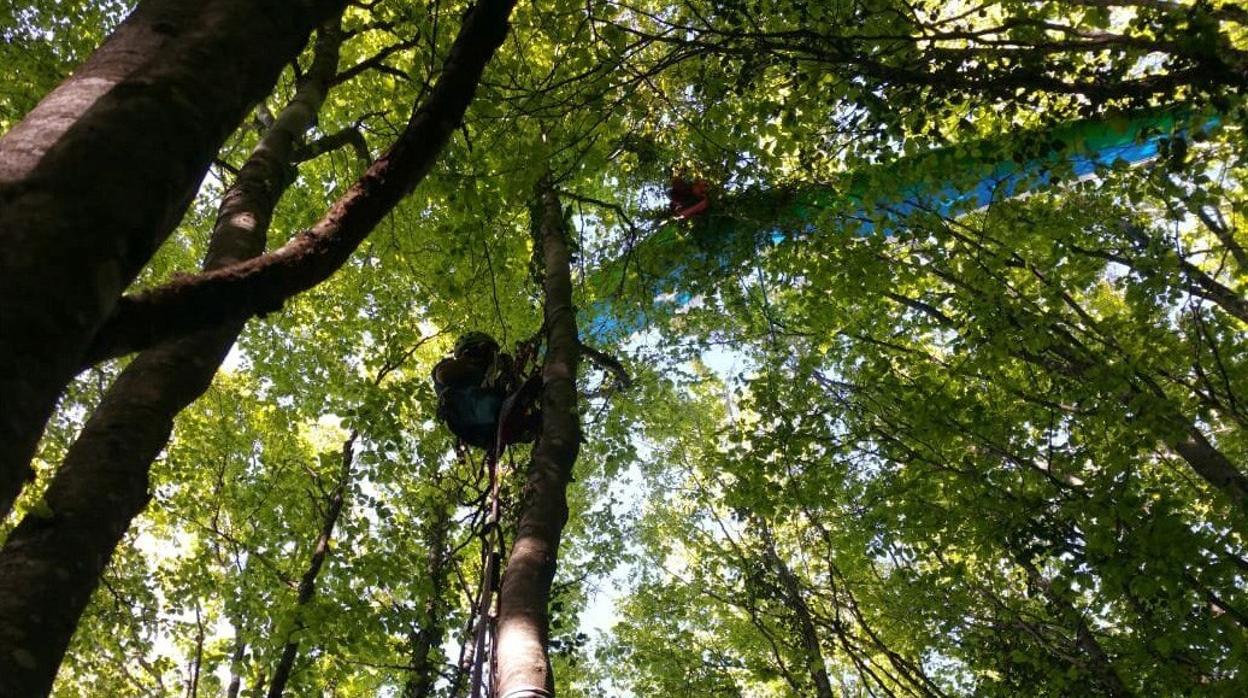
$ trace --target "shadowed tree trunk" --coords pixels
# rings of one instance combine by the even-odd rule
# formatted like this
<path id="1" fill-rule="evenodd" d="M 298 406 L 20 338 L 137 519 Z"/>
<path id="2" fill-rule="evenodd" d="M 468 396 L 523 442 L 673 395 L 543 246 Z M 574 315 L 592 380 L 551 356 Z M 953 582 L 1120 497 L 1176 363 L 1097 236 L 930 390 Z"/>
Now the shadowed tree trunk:
<path id="1" fill-rule="evenodd" d="M 87 344 L 120 295 L 182 218 L 217 150 L 252 106 L 269 92 L 282 68 L 300 52 L 315 24 L 346 4 L 344 0 L 145 0 L 84 65 L 0 139 L 0 371 L 4 408 L 0 415 L 0 515 L 7 513 L 29 472 L 29 461 L 58 396 L 80 366 Z"/>
<path id="2" fill-rule="evenodd" d="M 1017 563 L 1024 569 L 1030 585 L 1040 592 L 1060 620 L 1074 624 L 1075 635 L 1074 644 L 1083 656 L 1076 661 L 1081 667 L 1092 675 L 1097 684 L 1109 695 L 1119 698 L 1127 698 L 1133 695 L 1123 682 L 1109 657 L 1085 620 L 1084 615 L 1059 593 L 1030 560 L 1020 557 Z"/>
<path id="3" fill-rule="evenodd" d="M 311 558 L 298 587 L 293 628 L 289 632 L 267 693 L 268 698 L 281 698 L 291 675 L 298 652 L 299 642 L 297 635 L 304 627 L 301 617 L 304 609 L 311 601 L 315 593 L 317 579 L 328 554 L 330 541 L 344 506 L 346 491 L 350 484 L 354 452 L 353 447 L 358 435 L 354 431 L 343 445 L 341 467 L 338 481 L 330 496 L 322 522 L 322 526 L 314 545 Z"/>
<path id="4" fill-rule="evenodd" d="M 235 321 L 143 352 L 119 376 L 69 451 L 44 497 L 52 511 L 51 518 L 28 515 L 9 537 L 0 555 L 0 690 L 11 680 L 33 681 L 25 687 L 49 686 L 65 647 L 103 569 L 133 517 L 147 505 L 149 465 L 168 440 L 174 415 L 204 392 L 243 324 Z M 300 137 L 314 122 L 336 70 L 341 35 L 335 23 L 322 28 L 313 62 L 288 106 L 281 111 L 242 168 L 235 183 L 223 195 L 203 268 L 215 269 L 262 253 L 273 209 L 291 180 L 290 161 Z M 23 679 L 10 654 L 24 647 L 35 656 L 29 679 Z"/>
<path id="5" fill-rule="evenodd" d="M 230 670 L 230 680 L 227 686 L 226 693 L 226 698 L 238 698 L 241 688 L 241 679 L 242 663 L 245 656 L 246 644 L 241 635 L 241 629 L 237 623 L 234 631 L 239 634 L 236 636 L 234 648 L 231 655 Z"/>
<path id="6" fill-rule="evenodd" d="M 576 381 L 580 352 L 573 304 L 567 232 L 559 199 L 550 181 L 539 184 L 534 215 L 540 215 L 540 230 L 544 268 L 544 318 L 547 350 L 543 369 L 542 430 L 533 450 L 515 542 L 508 560 L 501 585 L 497 639 L 497 693 L 512 698 L 536 698 L 553 694 L 554 686 L 548 655 L 548 598 L 556 569 L 558 545 L 568 516 L 566 492 L 581 443 Z"/>
<path id="7" fill-rule="evenodd" d="M 451 553 L 447 545 L 448 532 L 451 522 L 452 510 L 445 503 L 439 503 L 439 508 L 428 527 L 425 542 L 428 547 L 427 568 L 432 593 L 425 602 L 419 619 L 420 627 L 411 636 L 411 671 L 402 691 L 403 698 L 431 698 L 440 673 L 434 661 L 434 652 L 443 643 L 447 607 L 446 598 L 449 567 L 451 563 Z"/>
<path id="8" fill-rule="evenodd" d="M 249 312 L 223 313 L 222 326 L 160 347 L 135 359 L 110 390 L 70 450 L 44 496 L 52 516 L 26 516 L 0 550 L 0 695 L 39 695 L 48 691 L 75 625 L 113 551 L 134 516 L 148 503 L 148 466 L 168 440 L 174 416 L 204 391 Z M 333 206 L 316 228 L 334 242 L 342 231 L 359 237 L 331 266 L 317 266 L 318 281 L 330 275 L 380 219 L 424 176 L 463 115 L 486 63 L 505 36 L 513 0 L 483 0 L 469 13 L 448 57 L 442 76 L 388 155 L 382 158 Z M 237 246 L 214 241 L 213 252 L 227 257 Z"/>
<path id="9" fill-rule="evenodd" d="M 758 526 L 764 545 L 764 556 L 779 578 L 784 598 L 793 614 L 799 632 L 806 665 L 815 686 L 817 698 L 834 698 L 834 694 L 816 627 L 809 607 L 806 601 L 801 582 L 783 559 L 778 554 L 770 527 L 763 521 L 758 521 Z"/>

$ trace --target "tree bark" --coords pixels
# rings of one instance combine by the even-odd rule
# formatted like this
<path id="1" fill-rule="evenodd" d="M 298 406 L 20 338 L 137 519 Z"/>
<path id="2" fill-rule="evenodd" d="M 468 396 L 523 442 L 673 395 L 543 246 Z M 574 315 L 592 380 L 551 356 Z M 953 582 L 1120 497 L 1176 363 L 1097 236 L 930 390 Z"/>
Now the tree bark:
<path id="1" fill-rule="evenodd" d="M 1067 600 L 1054 590 L 1050 581 L 1044 577 L 1030 560 L 1020 558 L 1018 562 L 1025 572 L 1031 585 L 1042 593 L 1045 599 L 1061 620 L 1075 624 L 1075 633 L 1074 644 L 1084 656 L 1083 667 L 1093 675 L 1097 684 L 1111 696 L 1115 698 L 1128 698 L 1133 695 L 1123 682 L 1117 670 L 1088 625 L 1082 614 Z"/>
<path id="2" fill-rule="evenodd" d="M 113 551 L 133 517 L 147 504 L 147 468 L 168 439 L 174 415 L 204 391 L 252 307 L 244 302 L 244 308 L 220 324 L 205 323 L 206 333 L 183 338 L 135 359 L 110 390 L 68 455 L 44 497 L 53 513 L 50 519 L 28 515 L 10 536 L 0 554 L 0 695 L 38 695 L 48 691 L 73 629 Z M 359 236 L 333 265 L 316 268 L 325 279 L 382 216 L 422 178 L 462 117 L 486 62 L 505 36 L 513 0 L 483 0 L 467 16 L 437 86 L 413 116 L 396 146 L 335 204 L 316 229 L 324 235 L 301 238 L 304 242 L 341 243 L 338 233 Z M 217 247 L 223 261 L 234 246 L 223 243 Z M 294 246 L 314 256 L 324 248 Z"/>
<path id="3" fill-rule="evenodd" d="M 133 519 L 148 503 L 148 473 L 152 462 L 168 440 L 175 415 L 204 392 L 244 323 L 234 321 L 143 352 L 122 372 L 71 447 L 44 496 L 52 516 L 27 515 L 9 537 L 0 553 L 0 695 L 34 695 L 47 692 L 80 616 L 114 550 Z M 289 163 L 299 138 L 314 122 L 336 69 L 341 38 L 335 23 L 319 33 L 315 58 L 289 105 L 283 109 L 242 168 L 237 179 L 222 198 L 204 265 L 209 270 L 261 253 L 272 212 L 290 180 Z"/>
<path id="4" fill-rule="evenodd" d="M 330 541 L 345 502 L 345 493 L 350 484 L 353 458 L 353 447 L 358 435 L 353 431 L 349 438 L 344 442 L 342 450 L 342 462 L 339 480 L 330 497 L 322 522 L 322 527 L 313 548 L 313 553 L 299 584 L 295 612 L 295 627 L 288 635 L 278 664 L 274 671 L 267 694 L 268 698 L 281 698 L 291 674 L 298 651 L 299 641 L 296 635 L 304 628 L 300 615 L 305 607 L 310 603 L 315 593 L 317 579 L 328 554 Z"/>
<path id="5" fill-rule="evenodd" d="M 808 671 L 815 686 L 817 698 L 834 698 L 834 693 L 827 670 L 817 630 L 810 610 L 801 587 L 801 582 L 777 552 L 771 530 L 764 520 L 758 524 L 764 544 L 764 555 L 779 577 L 785 599 L 794 615 L 800 635 Z"/>
<path id="6" fill-rule="evenodd" d="M 123 291 L 181 219 L 213 157 L 250 107 L 270 91 L 284 65 L 299 53 L 315 24 L 346 4 L 343 0 L 145 0 L 75 74 L 65 81 L 0 140 L 0 374 L 4 407 L 0 422 L 0 515 L 7 513 L 29 474 L 29 461 L 58 395 L 81 365 L 84 349 Z"/>
<path id="7" fill-rule="evenodd" d="M 512 698 L 536 698 L 553 694 L 554 684 L 548 654 L 548 601 L 557 563 L 558 546 L 568 515 L 566 493 L 581 441 L 576 382 L 580 351 L 572 297 L 570 258 L 562 208 L 552 184 L 544 179 L 537 190 L 544 265 L 545 322 L 547 351 L 543 368 L 542 429 L 532 455 L 516 537 L 502 580 L 497 638 L 497 693 Z"/>
<path id="8" fill-rule="evenodd" d="M 416 110 L 395 145 L 379 159 L 331 207 L 318 223 L 279 249 L 255 259 L 180 280 L 147 292 L 121 298 L 106 325 L 99 330 L 84 360 L 90 363 L 136 351 L 209 325 L 275 311 L 291 296 L 317 285 L 342 265 L 372 230 L 423 178 L 460 122 L 487 63 L 507 34 L 508 18 L 516 0 L 480 0 L 467 15 L 439 79 L 425 103 Z"/>
<path id="9" fill-rule="evenodd" d="M 236 635 L 234 648 L 231 656 L 230 671 L 230 680 L 227 686 L 226 694 L 226 698 L 236 698 L 240 695 L 242 675 L 241 674 L 242 663 L 245 656 L 246 644 L 241 635 L 241 628 L 236 624 L 235 629 Z"/>
<path id="10" fill-rule="evenodd" d="M 420 620 L 421 625 L 411 638 L 411 671 L 402 691 L 403 698 L 429 698 L 434 695 L 434 689 L 440 673 L 433 660 L 433 653 L 443 642 L 445 618 L 447 609 L 446 596 L 451 551 L 447 547 L 447 537 L 452 512 L 448 506 L 439 503 L 439 509 L 427 532 L 426 544 L 428 548 L 427 564 L 432 594 L 424 603 Z"/>

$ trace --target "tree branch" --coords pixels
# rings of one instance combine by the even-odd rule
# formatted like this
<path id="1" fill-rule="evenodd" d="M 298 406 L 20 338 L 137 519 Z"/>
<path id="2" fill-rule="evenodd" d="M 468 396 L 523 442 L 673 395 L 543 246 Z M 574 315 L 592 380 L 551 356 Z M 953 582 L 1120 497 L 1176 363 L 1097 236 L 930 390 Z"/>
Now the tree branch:
<path id="1" fill-rule="evenodd" d="M 582 354 L 600 368 L 614 376 L 622 389 L 629 389 L 632 384 L 631 378 L 622 363 L 613 357 L 584 343 L 580 343 L 580 350 Z"/>
<path id="2" fill-rule="evenodd" d="M 415 111 L 397 142 L 358 179 L 312 228 L 301 233 L 283 247 L 260 257 L 202 274 L 181 278 L 161 287 L 121 298 L 84 357 L 84 366 L 142 349 L 159 342 L 225 321 L 276 312 L 289 297 L 317 285 L 335 272 L 388 213 L 421 181 L 466 112 L 486 64 L 507 34 L 508 18 L 516 0 L 481 0 L 468 14 L 448 56 L 445 68 L 426 101 Z"/>
<path id="3" fill-rule="evenodd" d="M 382 69 L 389 74 L 397 74 L 404 79 L 410 79 L 408 75 L 385 64 L 384 61 L 392 55 L 401 51 L 413 48 L 419 43 L 418 38 L 413 38 L 388 46 L 372 56 L 339 73 L 332 81 L 333 85 L 341 84 L 351 80 L 369 70 Z"/>
<path id="4" fill-rule="evenodd" d="M 372 160 L 365 137 L 357 127 L 346 127 L 332 134 L 326 135 L 300 148 L 294 157 L 296 162 L 303 162 L 345 146 L 350 146 L 361 160 L 367 164 L 371 164 Z"/>

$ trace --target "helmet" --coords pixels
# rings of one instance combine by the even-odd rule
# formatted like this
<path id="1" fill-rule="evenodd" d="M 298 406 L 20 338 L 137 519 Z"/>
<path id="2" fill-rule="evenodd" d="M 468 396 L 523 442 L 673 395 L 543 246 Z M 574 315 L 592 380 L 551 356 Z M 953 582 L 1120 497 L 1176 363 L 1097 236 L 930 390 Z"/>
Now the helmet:
<path id="1" fill-rule="evenodd" d="M 498 344 L 489 334 L 479 331 L 470 331 L 459 337 L 455 344 L 454 351 L 455 356 L 460 356 L 465 353 L 484 347 L 488 347 L 491 351 L 496 351 L 500 348 Z"/>

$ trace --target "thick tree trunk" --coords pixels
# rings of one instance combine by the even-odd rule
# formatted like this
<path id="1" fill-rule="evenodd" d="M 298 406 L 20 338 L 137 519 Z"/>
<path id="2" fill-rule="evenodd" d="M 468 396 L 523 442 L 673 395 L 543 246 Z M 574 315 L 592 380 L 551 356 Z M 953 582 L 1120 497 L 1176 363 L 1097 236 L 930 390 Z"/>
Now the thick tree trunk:
<path id="1" fill-rule="evenodd" d="M 278 250 L 240 264 L 176 281 L 157 289 L 121 299 L 105 326 L 101 328 L 84 358 L 87 363 L 132 352 L 217 323 L 274 311 L 293 295 L 317 285 L 339 268 L 376 226 L 423 178 L 460 122 L 489 59 L 505 37 L 514 0 L 479 0 L 467 15 L 438 80 L 427 99 L 412 116 L 396 144 L 333 204 L 319 222 Z"/>
<path id="2" fill-rule="evenodd" d="M 119 375 L 69 451 L 45 495 L 52 517 L 27 515 L 0 549 L 0 695 L 36 695 L 49 689 L 66 646 L 108 560 L 133 519 L 147 504 L 149 466 L 168 440 L 175 415 L 204 392 L 244 323 L 236 321 L 143 352 Z M 334 25 L 321 31 L 314 60 L 291 103 L 282 111 L 240 171 L 237 181 L 223 196 L 204 265 L 208 270 L 262 253 L 273 208 L 290 180 L 288 163 L 302 134 L 313 124 L 336 70 L 341 37 Z"/>
<path id="3" fill-rule="evenodd" d="M 174 415 L 203 392 L 253 306 L 244 301 L 240 312 L 215 312 L 227 321 L 197 326 L 211 328 L 137 357 L 109 391 L 54 478 L 45 497 L 53 513 L 50 519 L 28 516 L 10 536 L 0 554 L 0 695 L 38 695 L 47 691 L 79 617 L 103 569 L 132 518 L 147 504 L 147 467 L 167 441 Z M 293 248 L 324 262 L 317 254 L 335 250 L 344 236 L 354 240 L 333 264 L 316 266 L 317 282 L 328 276 L 380 219 L 422 178 L 462 117 L 486 62 L 506 35 L 507 19 L 515 0 L 482 0 L 467 16 L 437 86 L 413 116 L 397 145 L 334 205 L 313 233 L 296 241 Z M 223 243 L 213 250 L 226 259 L 235 246 Z"/>
<path id="4" fill-rule="evenodd" d="M 298 652 L 299 642 L 296 635 L 304 626 L 299 616 L 311 601 L 315 593 L 317 579 L 328 554 L 330 541 L 345 503 L 345 493 L 350 484 L 354 444 L 358 434 L 353 432 L 342 446 L 342 463 L 338 482 L 330 497 L 308 566 L 303 574 L 298 588 L 295 612 L 295 624 L 288 636 L 267 693 L 268 698 L 281 698 L 292 672 Z"/>
<path id="5" fill-rule="evenodd" d="M 497 637 L 497 693 L 512 698 L 534 698 L 553 695 L 554 683 L 548 656 L 548 605 L 550 590 L 556 569 L 558 545 L 568 516 L 566 492 L 581 443 L 576 381 L 580 352 L 573 304 L 569 253 L 562 209 L 552 184 L 544 180 L 538 191 L 544 266 L 545 320 L 547 352 L 543 368 L 542 429 L 533 451 L 516 538 L 502 579 Z"/>
<path id="6" fill-rule="evenodd" d="M 148 504 L 148 467 L 166 443 L 172 427 L 172 416 L 206 390 L 239 325 L 150 350 L 131 363 L 110 389 L 68 453 L 45 495 L 51 515 L 28 514 L 11 533 L 0 553 L 0 696 L 35 696 L 47 694 L 68 643 L 105 566 L 131 521 Z"/>
<path id="7" fill-rule="evenodd" d="M 0 139 L 0 377 L 0 516 L 7 512 L 29 473 L 29 460 L 59 394 L 80 366 L 88 343 L 121 294 L 182 217 L 218 149 L 252 105 L 269 92 L 283 66 L 298 54 L 316 23 L 344 5 L 344 0 L 145 0 L 76 73 L 51 93 L 21 122 Z"/>

